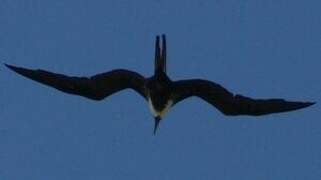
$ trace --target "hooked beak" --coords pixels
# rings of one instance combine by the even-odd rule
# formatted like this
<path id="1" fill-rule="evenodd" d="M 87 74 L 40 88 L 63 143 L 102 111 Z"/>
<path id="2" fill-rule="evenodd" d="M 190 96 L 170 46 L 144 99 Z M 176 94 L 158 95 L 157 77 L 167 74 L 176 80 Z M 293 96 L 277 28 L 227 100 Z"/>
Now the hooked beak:
<path id="1" fill-rule="evenodd" d="M 156 134 L 156 132 L 158 128 L 160 120 L 161 120 L 161 118 L 157 116 L 158 117 L 155 117 L 154 131 L 155 132 L 153 132 L 155 136 Z"/>

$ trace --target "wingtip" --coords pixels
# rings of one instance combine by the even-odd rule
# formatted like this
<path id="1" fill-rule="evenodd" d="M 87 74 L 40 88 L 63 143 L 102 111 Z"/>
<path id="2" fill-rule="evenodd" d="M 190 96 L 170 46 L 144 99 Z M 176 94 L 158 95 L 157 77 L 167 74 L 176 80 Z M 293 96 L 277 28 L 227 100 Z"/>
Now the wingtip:
<path id="1" fill-rule="evenodd" d="M 318 102 L 306 102 L 305 104 L 308 106 L 306 107 L 311 106 L 317 103 Z"/>
<path id="2" fill-rule="evenodd" d="M 3 63 L 3 65 L 4 65 L 9 68 L 10 68 L 11 65 L 7 64 L 8 63 Z"/>
<path id="3" fill-rule="evenodd" d="M 13 71 L 17 72 L 19 68 L 15 66 L 7 64 L 8 63 L 3 63 L 6 67 Z"/>
<path id="4" fill-rule="evenodd" d="M 315 102 L 302 102 L 301 105 L 298 106 L 298 109 L 306 108 L 315 104 L 317 103 Z"/>
<path id="5" fill-rule="evenodd" d="M 3 63 L 6 67 L 12 70 L 15 69 L 15 66 L 10 65 L 6 63 Z"/>

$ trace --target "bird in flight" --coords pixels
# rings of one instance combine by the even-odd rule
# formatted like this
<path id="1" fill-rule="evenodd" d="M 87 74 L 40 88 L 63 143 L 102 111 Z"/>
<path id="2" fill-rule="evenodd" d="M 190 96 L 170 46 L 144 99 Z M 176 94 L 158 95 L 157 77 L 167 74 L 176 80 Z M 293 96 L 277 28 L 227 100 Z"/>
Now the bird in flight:
<path id="1" fill-rule="evenodd" d="M 283 99 L 255 99 L 237 94 L 233 94 L 219 84 L 207 80 L 197 79 L 193 79 L 174 81 L 171 80 L 166 73 L 166 62 L 167 58 L 166 51 L 166 38 L 164 34 L 162 36 L 162 49 L 160 45 L 160 36 L 156 36 L 155 53 L 155 60 L 154 75 L 148 78 L 146 78 L 135 72 L 123 69 L 117 69 L 107 72 L 95 75 L 91 77 L 76 77 L 59 74 L 43 70 L 35 70 L 4 64 L 10 69 L 21 75 L 66 93 L 82 96 L 90 99 L 99 101 L 119 91 L 126 89 L 132 89 L 138 93 L 147 100 L 155 121 L 153 133 L 156 133 L 159 123 L 170 108 L 179 102 L 189 97 L 196 96 L 217 108 L 221 112 L 225 115 L 235 116 L 240 115 L 258 116 L 267 114 L 284 112 L 296 110 L 316 104 L 313 102 L 307 102 L 287 101 Z"/>

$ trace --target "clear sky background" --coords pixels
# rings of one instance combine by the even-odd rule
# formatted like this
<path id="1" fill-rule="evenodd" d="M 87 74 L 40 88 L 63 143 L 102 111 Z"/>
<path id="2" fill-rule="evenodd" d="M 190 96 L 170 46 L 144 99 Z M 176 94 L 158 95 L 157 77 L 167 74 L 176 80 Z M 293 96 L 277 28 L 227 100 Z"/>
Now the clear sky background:
<path id="1" fill-rule="evenodd" d="M 321 58 L 321 0 L 184 0 L 179 1 L 165 0 L 142 0 L 138 1 L 124 0 L 71 0 L 67 1 L 31 0 L 0 0 L 0 58 L 2 62 L 30 68 L 39 68 L 70 75 L 88 76 L 118 68 L 130 69 L 150 77 L 153 72 L 154 43 L 156 34 L 166 33 L 168 42 L 168 74 L 174 80 L 189 78 L 205 78 L 221 84 L 233 92 L 256 98 L 285 98 L 289 100 L 315 101 L 320 103 L 308 108 L 294 112 L 257 117 L 226 117 L 208 104 L 196 98 L 188 99 L 174 107 L 161 123 L 156 137 L 152 135 L 154 121 L 145 100 L 132 91 L 123 91 L 99 102 L 76 96 L 65 94 L 22 77 L 1 66 L 0 73 L 0 180 L 74 180 L 118 180 L 131 179 L 170 180 L 175 179 L 198 180 L 319 180 L 321 176 L 321 82 L 320 78 Z"/>

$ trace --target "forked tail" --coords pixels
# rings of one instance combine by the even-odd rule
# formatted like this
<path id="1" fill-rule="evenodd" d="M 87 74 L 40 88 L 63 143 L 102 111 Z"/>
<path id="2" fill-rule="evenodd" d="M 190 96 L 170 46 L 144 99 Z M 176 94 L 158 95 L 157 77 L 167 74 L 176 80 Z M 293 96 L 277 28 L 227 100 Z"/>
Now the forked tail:
<path id="1" fill-rule="evenodd" d="M 155 53 L 155 74 L 161 72 L 167 73 L 166 72 L 166 38 L 164 34 L 162 36 L 162 48 L 160 48 L 160 37 L 158 36 L 156 36 Z"/>

